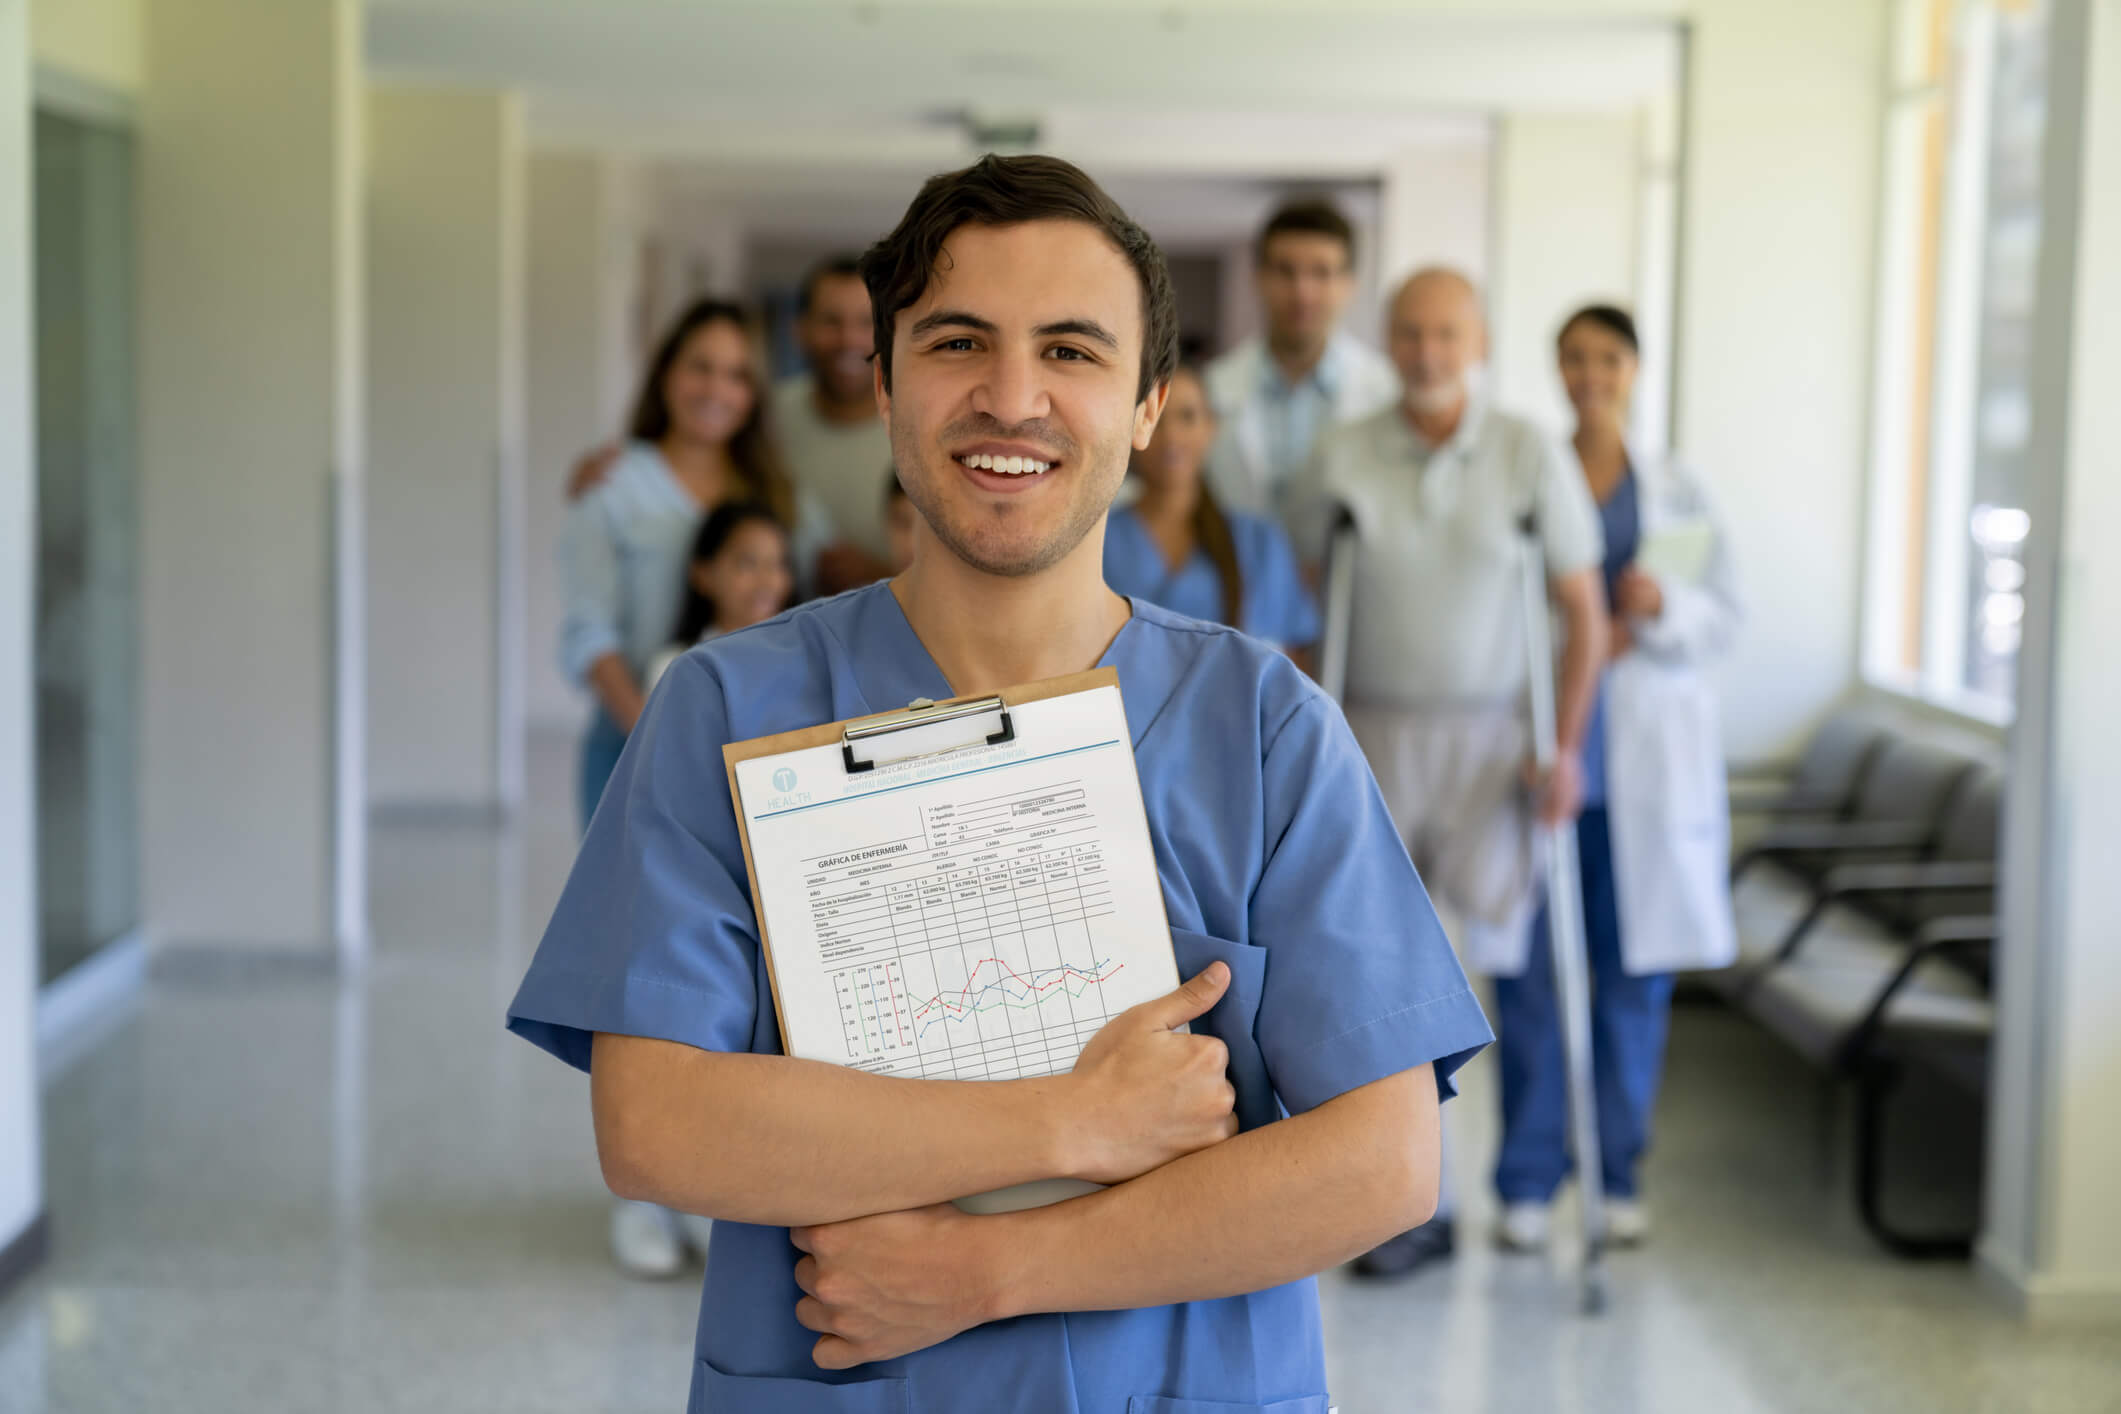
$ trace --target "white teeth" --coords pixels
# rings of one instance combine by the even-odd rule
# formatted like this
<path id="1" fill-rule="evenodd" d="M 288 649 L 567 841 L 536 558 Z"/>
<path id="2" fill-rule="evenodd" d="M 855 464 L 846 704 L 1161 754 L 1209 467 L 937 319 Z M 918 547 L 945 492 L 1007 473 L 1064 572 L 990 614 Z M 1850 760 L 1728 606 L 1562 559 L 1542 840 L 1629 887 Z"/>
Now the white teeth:
<path id="1" fill-rule="evenodd" d="M 1041 474 L 1051 469 L 1051 463 L 1027 457 L 1007 456 L 997 456 L 989 454 L 969 454 L 959 458 L 961 463 L 970 468 L 986 470 L 1008 475 Z"/>

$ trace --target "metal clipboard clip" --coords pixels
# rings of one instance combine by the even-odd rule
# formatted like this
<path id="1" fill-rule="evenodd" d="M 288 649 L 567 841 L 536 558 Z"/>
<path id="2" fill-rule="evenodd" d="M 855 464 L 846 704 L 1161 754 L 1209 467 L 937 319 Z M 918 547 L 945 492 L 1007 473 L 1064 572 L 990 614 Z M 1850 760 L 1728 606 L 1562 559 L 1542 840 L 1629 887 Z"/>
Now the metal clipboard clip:
<path id="1" fill-rule="evenodd" d="M 939 705 L 928 699 L 916 699 L 905 710 L 851 722 L 843 729 L 841 746 L 846 772 L 853 774 L 870 771 L 877 766 L 956 751 L 972 745 L 1001 745 L 1016 739 L 1009 709 L 1003 698 L 995 695 Z M 891 746 L 905 748 L 894 754 L 857 755 L 857 747 L 884 737 L 899 737 Z M 959 723 L 976 723 L 998 716 L 999 730 L 975 731 L 968 738 Z"/>

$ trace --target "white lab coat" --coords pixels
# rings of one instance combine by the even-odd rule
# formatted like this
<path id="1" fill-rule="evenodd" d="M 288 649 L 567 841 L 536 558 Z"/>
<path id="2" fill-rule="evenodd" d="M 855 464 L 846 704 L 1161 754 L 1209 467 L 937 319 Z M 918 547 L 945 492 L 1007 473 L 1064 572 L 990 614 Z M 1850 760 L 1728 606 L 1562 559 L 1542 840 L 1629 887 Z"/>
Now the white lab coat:
<path id="1" fill-rule="evenodd" d="M 1736 943 L 1728 888 L 1729 808 L 1717 700 L 1701 668 L 1731 644 L 1743 613 L 1727 536 L 1701 483 L 1682 466 L 1663 458 L 1635 458 L 1644 540 L 1674 523 L 1707 522 L 1714 533 L 1713 548 L 1697 583 L 1659 579 L 1664 608 L 1658 619 L 1628 621 L 1635 647 L 1607 669 L 1607 799 L 1624 969 L 1631 975 L 1723 967 L 1736 959 Z M 1501 976 L 1521 976 L 1530 957 L 1528 927 L 1466 929 L 1467 963 L 1477 970 Z"/>
<path id="2" fill-rule="evenodd" d="M 1205 390 L 1221 424 L 1208 465 L 1208 475 L 1218 499 L 1226 507 L 1277 518 L 1283 515 L 1282 497 L 1287 488 L 1273 483 L 1266 413 L 1261 390 L 1267 375 L 1269 357 L 1262 337 L 1249 337 L 1209 364 L 1204 373 Z M 1383 356 L 1341 331 L 1332 335 L 1328 356 L 1335 360 L 1338 378 L 1331 417 L 1317 429 L 1323 435 L 1328 426 L 1358 420 L 1395 401 L 1401 392 L 1398 374 Z"/>

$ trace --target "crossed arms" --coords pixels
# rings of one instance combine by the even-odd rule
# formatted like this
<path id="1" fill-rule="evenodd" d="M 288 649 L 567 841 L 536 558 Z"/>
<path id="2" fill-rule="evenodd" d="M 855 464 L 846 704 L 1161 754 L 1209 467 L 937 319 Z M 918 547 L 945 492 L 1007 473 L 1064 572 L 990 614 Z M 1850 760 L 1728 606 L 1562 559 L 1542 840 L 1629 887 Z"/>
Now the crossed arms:
<path id="1" fill-rule="evenodd" d="M 1437 1089 L 1427 1064 L 1357 1087 L 1302 1114 L 1238 1135 L 1222 1042 L 1173 1030 L 1219 1001 L 1229 976 L 1218 963 L 1168 995 L 1119 1015 L 1093 1039 L 1069 1074 L 1033 1080 L 968 1082 L 887 1078 L 788 1057 L 712 1053 L 671 1042 L 600 1033 L 593 1044 L 592 1099 L 602 1172 L 613 1192 L 725 1220 L 790 1227 L 798 1248 L 799 1321 L 821 1334 L 813 1358 L 835 1369 L 921 1350 L 979 1323 L 1037 1312 L 1127 1308 L 1231 1296 L 1302 1278 L 1362 1252 L 1433 1213 L 1438 1180 Z M 948 1199 L 1046 1177 L 1078 1177 L 1113 1185 L 1088 1197 L 1018 1213 L 973 1218 L 948 1205 Z"/>

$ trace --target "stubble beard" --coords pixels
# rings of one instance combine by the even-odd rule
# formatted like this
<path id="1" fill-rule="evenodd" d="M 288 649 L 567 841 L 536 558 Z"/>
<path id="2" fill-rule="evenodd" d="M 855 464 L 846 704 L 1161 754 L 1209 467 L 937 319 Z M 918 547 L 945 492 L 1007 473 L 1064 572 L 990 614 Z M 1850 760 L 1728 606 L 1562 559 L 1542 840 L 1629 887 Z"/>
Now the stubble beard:
<path id="1" fill-rule="evenodd" d="M 1063 522 L 1029 545 L 1006 547 L 982 544 L 979 529 L 953 521 L 951 498 L 938 492 L 938 479 L 961 474 L 958 465 L 934 443 L 924 444 L 917 430 L 903 423 L 895 403 L 889 425 L 894 461 L 901 470 L 901 483 L 909 499 L 939 540 L 961 562 L 982 573 L 1007 578 L 1029 577 L 1051 568 L 1076 549 L 1109 509 L 1110 498 L 1085 493 L 1095 481 L 1079 482 Z M 1038 440 L 1060 447 L 1064 474 L 1073 477 L 1097 477 L 1097 468 L 1109 466 L 1113 454 L 1105 447 L 1084 448 L 1050 436 Z M 960 423 L 945 428 L 938 441 L 965 441 L 968 434 Z M 1002 524 L 1034 514 L 1025 507 L 1008 507 L 1001 518 Z M 1008 440 L 1008 431 L 993 432 L 996 440 Z M 1109 477 L 1116 495 L 1119 477 Z M 1123 475 L 1126 458 L 1121 454 L 1118 461 Z"/>

